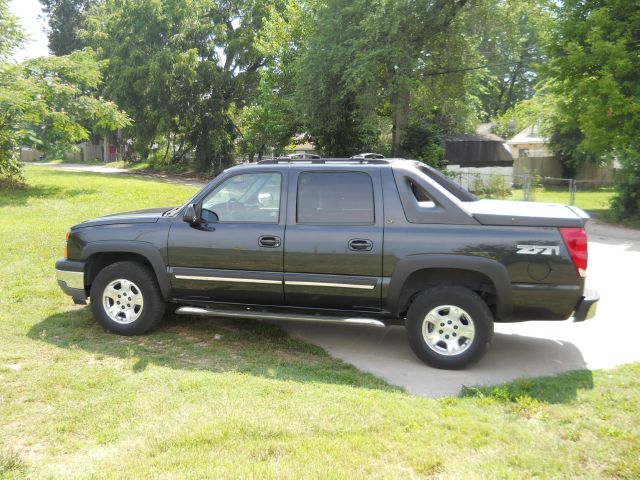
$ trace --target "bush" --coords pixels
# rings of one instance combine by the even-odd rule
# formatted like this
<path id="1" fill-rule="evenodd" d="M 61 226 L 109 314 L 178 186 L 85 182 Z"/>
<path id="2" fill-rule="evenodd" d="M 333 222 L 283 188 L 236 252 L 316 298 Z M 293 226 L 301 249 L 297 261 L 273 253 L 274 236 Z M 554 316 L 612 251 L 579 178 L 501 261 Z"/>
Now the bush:
<path id="1" fill-rule="evenodd" d="M 0 145 L 0 179 L 3 188 L 10 186 L 18 186 L 24 184 L 24 178 L 22 166 L 14 153 L 9 148 L 2 148 Z"/>
<path id="2" fill-rule="evenodd" d="M 619 221 L 623 220 L 640 219 L 640 153 L 637 149 L 629 148 L 620 155 L 619 159 L 621 163 L 622 167 L 616 174 L 616 192 L 611 202 L 611 214 L 614 220 Z"/>
<path id="3" fill-rule="evenodd" d="M 445 152 L 443 134 L 439 127 L 433 123 L 423 118 L 412 122 L 408 126 L 401 147 L 401 154 L 407 158 L 412 158 L 420 161 L 435 168 L 442 169 L 444 166 L 444 158 Z"/>
<path id="4" fill-rule="evenodd" d="M 511 196 L 511 185 L 504 176 L 490 176 L 487 178 L 483 178 L 480 174 L 475 174 L 471 190 L 479 197 L 485 197 L 505 199 Z"/>

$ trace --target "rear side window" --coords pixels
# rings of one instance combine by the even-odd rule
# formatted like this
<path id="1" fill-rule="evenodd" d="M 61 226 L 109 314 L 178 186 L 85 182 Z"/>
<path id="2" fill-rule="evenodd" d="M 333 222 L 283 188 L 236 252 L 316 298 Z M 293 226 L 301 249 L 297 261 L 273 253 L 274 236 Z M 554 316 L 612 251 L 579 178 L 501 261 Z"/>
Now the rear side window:
<path id="1" fill-rule="evenodd" d="M 297 223 L 308 224 L 322 224 L 365 225 L 374 223 L 374 209 L 373 186 L 371 178 L 368 174 L 361 172 L 306 172 L 300 174 L 298 181 L 297 204 Z"/>

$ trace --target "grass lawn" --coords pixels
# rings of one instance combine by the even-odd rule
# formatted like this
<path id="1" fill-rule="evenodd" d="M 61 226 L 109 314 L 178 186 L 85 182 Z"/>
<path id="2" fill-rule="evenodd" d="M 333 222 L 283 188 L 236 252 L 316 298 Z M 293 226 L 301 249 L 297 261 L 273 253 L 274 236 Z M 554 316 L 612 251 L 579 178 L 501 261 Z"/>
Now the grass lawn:
<path id="1" fill-rule="evenodd" d="M 598 217 L 605 215 L 609 210 L 610 201 L 615 192 L 613 187 L 602 187 L 602 188 L 583 190 L 577 190 L 575 197 L 575 206 L 576 206 Z M 569 204 L 570 200 L 570 194 L 568 188 L 547 186 L 536 189 L 534 196 L 534 201 L 553 203 Z M 513 200 L 524 200 L 524 193 L 522 189 L 512 189 L 512 195 L 506 199 Z"/>
<path id="2" fill-rule="evenodd" d="M 377 378 L 329 357 L 323 350 L 288 337 L 279 329 L 253 322 L 169 317 L 157 333 L 132 339 L 104 333 L 93 321 L 87 307 L 76 307 L 56 286 L 53 264 L 62 254 L 64 235 L 70 225 L 100 214 L 183 202 L 194 192 L 193 188 L 128 177 L 56 171 L 31 165 L 26 171 L 31 187 L 24 191 L 0 191 L 0 467 L 0 478 L 361 478 L 551 478 L 640 478 L 640 365 L 629 365 L 610 371 L 580 371 L 540 380 L 525 380 L 493 388 L 469 389 L 460 397 L 428 399 L 411 396 Z"/>
<path id="3" fill-rule="evenodd" d="M 613 224 L 635 229 L 640 229 L 640 220 L 636 218 L 632 218 L 619 220 L 613 218 L 610 208 L 611 201 L 615 193 L 615 189 L 612 186 L 589 189 L 577 190 L 575 197 L 575 205 L 589 213 L 591 217 L 596 218 L 607 223 Z M 554 203 L 569 204 L 570 200 L 569 188 L 547 186 L 536 189 L 534 196 L 534 201 Z M 513 189 L 510 200 L 524 200 L 524 194 L 522 189 Z"/>

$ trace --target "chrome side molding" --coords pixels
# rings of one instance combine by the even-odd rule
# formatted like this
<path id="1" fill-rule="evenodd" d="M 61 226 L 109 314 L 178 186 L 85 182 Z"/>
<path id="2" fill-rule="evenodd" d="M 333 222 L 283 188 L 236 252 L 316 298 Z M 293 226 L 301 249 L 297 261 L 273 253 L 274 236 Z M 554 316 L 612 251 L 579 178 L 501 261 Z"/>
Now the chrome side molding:
<path id="1" fill-rule="evenodd" d="M 375 285 L 365 285 L 357 284 L 337 283 L 319 282 L 307 281 L 301 281 L 285 280 L 285 285 L 304 286 L 316 286 L 325 287 L 342 288 L 361 289 L 365 289 L 369 290 L 375 288 Z"/>
<path id="2" fill-rule="evenodd" d="M 181 275 L 175 275 L 176 280 L 177 279 L 195 280 L 204 281 L 233 282 L 240 283 L 272 284 L 276 284 L 281 285 L 283 281 L 279 280 L 258 279 L 250 278 L 231 277 L 209 276 Z"/>
<path id="3" fill-rule="evenodd" d="M 283 313 L 265 312 L 253 310 L 236 310 L 214 309 L 186 306 L 177 308 L 175 314 L 186 315 L 190 315 L 207 316 L 223 318 L 242 318 L 260 320 L 273 320 L 296 321 L 355 325 L 364 325 L 380 327 L 387 326 L 380 320 L 368 318 L 344 318 L 335 316 L 319 315 L 305 315 L 293 313 Z"/>

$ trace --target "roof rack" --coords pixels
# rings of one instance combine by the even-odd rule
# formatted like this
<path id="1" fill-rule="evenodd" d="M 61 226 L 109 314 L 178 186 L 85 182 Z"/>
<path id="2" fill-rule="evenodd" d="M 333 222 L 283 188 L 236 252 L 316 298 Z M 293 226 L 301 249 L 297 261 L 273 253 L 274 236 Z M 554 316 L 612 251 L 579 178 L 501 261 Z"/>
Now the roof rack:
<path id="1" fill-rule="evenodd" d="M 300 159 L 278 158 L 262 160 L 256 163 L 263 164 L 295 163 L 312 164 L 346 163 L 365 164 L 389 164 L 390 162 L 384 159 L 351 158 L 333 158 L 311 159 Z"/>

